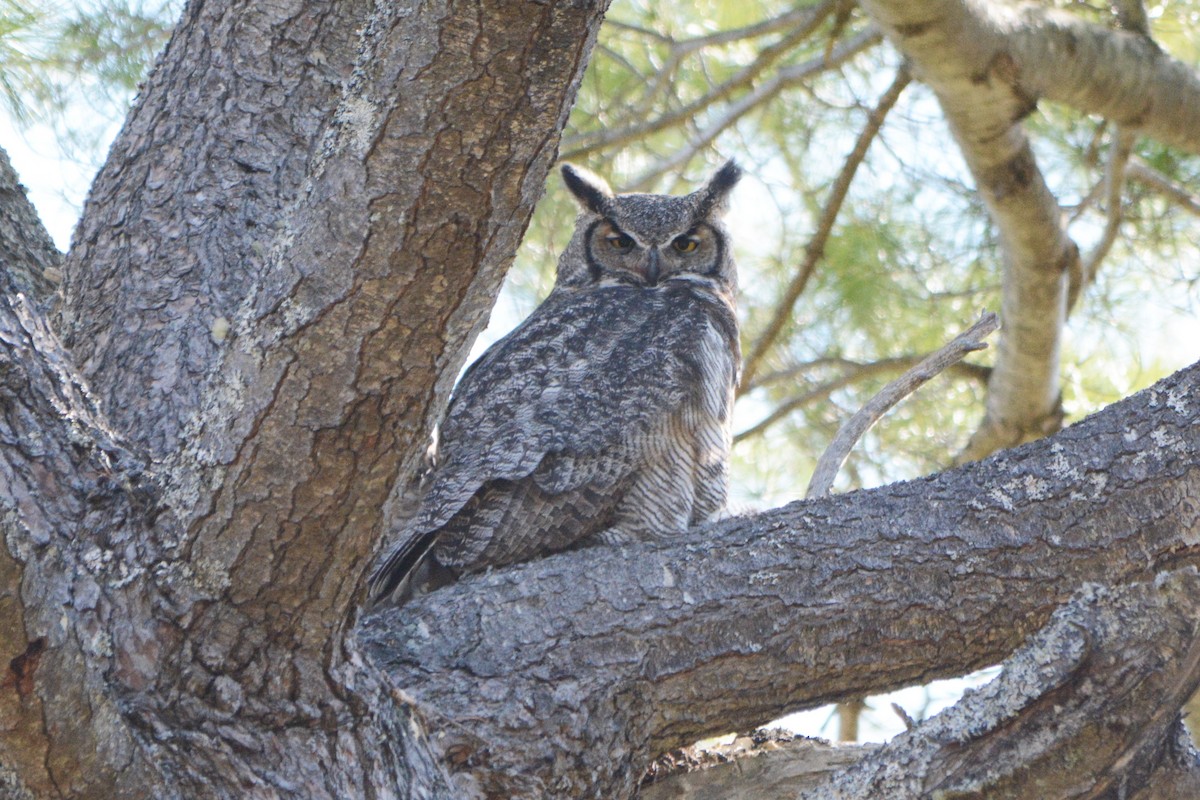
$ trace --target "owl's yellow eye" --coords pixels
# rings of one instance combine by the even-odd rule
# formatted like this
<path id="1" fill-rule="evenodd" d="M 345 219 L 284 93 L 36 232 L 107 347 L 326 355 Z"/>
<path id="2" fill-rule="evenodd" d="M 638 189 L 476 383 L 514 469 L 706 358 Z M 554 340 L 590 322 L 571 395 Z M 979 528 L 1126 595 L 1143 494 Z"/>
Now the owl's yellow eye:
<path id="1" fill-rule="evenodd" d="M 700 243 L 697 237 L 685 234 L 678 237 L 673 240 L 672 245 L 675 250 L 681 253 L 691 253 L 697 250 Z"/>
<path id="2" fill-rule="evenodd" d="M 634 244 L 632 238 L 624 234 L 615 233 L 606 237 L 609 246 L 618 251 L 623 252 L 630 250 Z"/>

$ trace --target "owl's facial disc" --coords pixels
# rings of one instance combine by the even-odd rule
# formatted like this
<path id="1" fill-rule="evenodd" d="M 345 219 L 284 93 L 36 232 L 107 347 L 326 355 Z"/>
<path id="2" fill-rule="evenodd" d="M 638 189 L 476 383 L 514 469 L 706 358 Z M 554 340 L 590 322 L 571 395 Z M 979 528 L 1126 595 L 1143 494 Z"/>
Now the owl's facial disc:
<path id="1" fill-rule="evenodd" d="M 644 232 L 627 232 L 609 219 L 600 219 L 591 228 L 588 244 L 589 263 L 595 283 L 606 280 L 651 287 L 674 278 L 712 275 L 713 270 L 719 263 L 721 246 L 718 235 L 711 226 L 703 222 L 664 237 L 661 233 L 653 237 Z"/>

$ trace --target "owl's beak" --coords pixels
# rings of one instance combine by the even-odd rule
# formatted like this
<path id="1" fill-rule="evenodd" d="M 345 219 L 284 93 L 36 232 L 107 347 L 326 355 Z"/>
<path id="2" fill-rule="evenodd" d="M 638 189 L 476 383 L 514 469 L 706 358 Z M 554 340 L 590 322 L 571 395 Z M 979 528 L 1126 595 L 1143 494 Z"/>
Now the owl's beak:
<path id="1" fill-rule="evenodd" d="M 657 285 L 659 281 L 661 273 L 660 264 L 660 257 L 657 248 L 651 247 L 648 252 L 648 261 L 645 271 L 645 276 L 647 285 L 652 287 Z"/>

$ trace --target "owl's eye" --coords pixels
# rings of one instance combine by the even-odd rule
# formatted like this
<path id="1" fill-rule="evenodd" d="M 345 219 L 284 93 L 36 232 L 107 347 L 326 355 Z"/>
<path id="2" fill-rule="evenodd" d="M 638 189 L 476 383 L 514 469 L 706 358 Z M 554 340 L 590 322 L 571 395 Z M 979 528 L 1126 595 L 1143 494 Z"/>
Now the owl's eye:
<path id="1" fill-rule="evenodd" d="M 631 237 L 621 233 L 614 233 L 605 237 L 610 247 L 619 252 L 627 252 L 633 247 L 634 243 Z"/>
<path id="2" fill-rule="evenodd" d="M 672 246 L 677 252 L 684 253 L 692 253 L 698 249 L 700 242 L 698 238 L 691 235 L 685 234 L 673 239 Z"/>

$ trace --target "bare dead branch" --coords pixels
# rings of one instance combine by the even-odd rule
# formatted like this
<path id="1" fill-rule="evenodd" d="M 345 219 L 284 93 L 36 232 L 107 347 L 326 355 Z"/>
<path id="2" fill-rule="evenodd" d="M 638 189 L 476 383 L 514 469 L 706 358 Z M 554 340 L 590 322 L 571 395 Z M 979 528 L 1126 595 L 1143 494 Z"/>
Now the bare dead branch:
<path id="1" fill-rule="evenodd" d="M 1148 165 L 1142 158 L 1134 156 L 1130 161 L 1127 168 L 1128 177 L 1162 194 L 1170 201 L 1189 213 L 1200 217 L 1200 196 L 1193 193 L 1185 186 L 1175 181 Z"/>
<path id="2" fill-rule="evenodd" d="M 908 68 L 902 66 L 897 72 L 892 83 L 875 105 L 831 188 L 812 236 L 805 250 L 805 258 L 787 287 L 770 320 L 754 342 L 744 362 L 742 380 L 744 385 L 752 384 L 766 354 L 777 339 L 793 313 L 795 303 L 804 290 L 816 266 L 824 255 L 825 247 L 852 181 L 872 142 L 881 128 L 888 113 L 895 105 L 911 78 Z"/>
<path id="3" fill-rule="evenodd" d="M 829 362 L 845 368 L 845 372 L 841 376 L 819 384 L 800 394 L 776 404 L 768 415 L 758 422 L 735 435 L 734 442 L 740 442 L 761 434 L 787 417 L 797 409 L 828 398 L 835 391 L 876 376 L 910 368 L 921 362 L 922 356 L 913 355 L 889 358 L 867 363 L 861 363 L 843 359 L 830 359 Z M 964 378 L 985 384 L 991 371 L 989 366 L 959 362 L 948 366 L 947 370 Z M 782 380 L 799 372 L 800 368 L 780 371 L 764 377 L 758 382 L 758 386 L 765 386 Z"/>
<path id="4" fill-rule="evenodd" d="M 999 327 L 999 318 L 994 312 L 985 312 L 977 322 L 950 342 L 924 359 L 919 364 L 888 384 L 842 425 L 816 465 L 806 493 L 806 497 L 818 497 L 828 493 L 839 469 L 853 447 L 865 432 L 891 408 L 922 385 L 968 354 L 988 346 L 982 340 Z"/>
<path id="5" fill-rule="evenodd" d="M 1067 309 L 1069 314 L 1082 292 L 1094 281 L 1100 266 L 1116 241 L 1123 218 L 1123 197 L 1127 165 L 1131 155 L 1135 137 L 1125 126 L 1117 125 L 1114 129 L 1111 150 L 1106 166 L 1104 185 L 1106 221 L 1101 238 L 1090 252 L 1077 263 L 1079 270 L 1071 272 L 1067 300 Z"/>
<path id="6" fill-rule="evenodd" d="M 679 45 L 678 41 L 672 37 L 655 30 L 625 22 L 617 19 L 610 18 L 605 20 L 605 26 L 654 40 L 654 41 L 674 47 Z M 597 45 L 598 49 L 604 45 Z"/>

